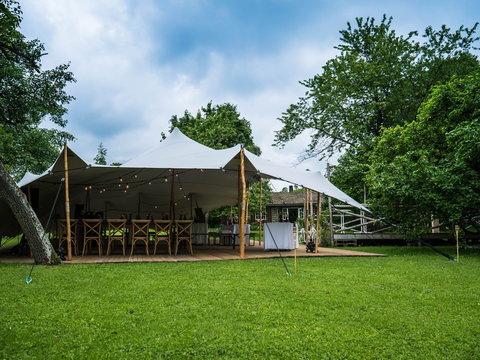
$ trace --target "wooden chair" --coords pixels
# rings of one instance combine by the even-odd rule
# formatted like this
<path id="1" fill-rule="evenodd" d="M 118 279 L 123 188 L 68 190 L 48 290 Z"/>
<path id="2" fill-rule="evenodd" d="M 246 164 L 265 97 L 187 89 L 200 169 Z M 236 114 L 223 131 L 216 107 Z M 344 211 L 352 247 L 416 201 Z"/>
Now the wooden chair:
<path id="1" fill-rule="evenodd" d="M 164 241 L 167 242 L 168 250 L 170 256 L 171 254 L 171 237 L 172 221 L 168 220 L 155 220 L 153 221 L 154 225 L 154 232 L 155 240 L 154 255 L 156 255 L 156 250 L 157 246 L 160 241 Z"/>
<path id="2" fill-rule="evenodd" d="M 132 220 L 132 245 L 130 257 L 131 256 L 133 255 L 134 246 L 137 241 L 141 241 L 145 242 L 146 248 L 146 254 L 149 255 L 149 249 L 148 249 L 150 234 L 149 235 L 150 225 L 150 220 Z"/>
<path id="3" fill-rule="evenodd" d="M 111 246 L 114 241 L 120 241 L 122 245 L 123 252 L 123 256 L 125 256 L 126 236 L 126 227 L 127 219 L 107 219 L 108 242 L 106 256 L 110 255 Z"/>
<path id="4" fill-rule="evenodd" d="M 176 230 L 176 232 L 175 256 L 177 255 L 179 243 L 182 241 L 186 241 L 189 246 L 190 252 L 192 256 L 193 254 L 192 243 L 191 233 L 192 235 L 193 220 L 175 220 Z"/>
<path id="5" fill-rule="evenodd" d="M 58 219 L 57 224 L 57 235 L 59 243 L 57 247 L 62 247 L 62 243 L 67 243 L 67 219 Z M 76 257 L 78 250 L 78 219 L 70 219 L 71 235 L 71 242 L 74 247 L 74 253 Z M 66 247 L 68 245 L 65 245 L 65 249 Z"/>
<path id="6" fill-rule="evenodd" d="M 102 219 L 83 219 L 84 231 L 84 240 L 82 256 L 84 256 L 87 249 L 88 242 L 92 241 L 97 243 L 98 247 L 99 255 L 100 257 L 102 253 Z"/>

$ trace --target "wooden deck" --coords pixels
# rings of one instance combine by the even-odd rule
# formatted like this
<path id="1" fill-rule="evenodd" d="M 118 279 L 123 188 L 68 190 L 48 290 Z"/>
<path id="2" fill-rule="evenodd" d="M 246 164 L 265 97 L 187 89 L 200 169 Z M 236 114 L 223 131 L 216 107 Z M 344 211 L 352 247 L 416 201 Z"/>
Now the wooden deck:
<path id="1" fill-rule="evenodd" d="M 238 260 L 240 257 L 239 247 L 234 250 L 231 246 L 209 246 L 203 245 L 193 247 L 193 257 L 184 250 L 176 256 L 170 256 L 164 250 L 159 254 L 146 256 L 144 248 L 139 247 L 135 249 L 135 253 L 131 256 L 127 255 L 125 257 L 117 251 L 113 254 L 109 256 L 102 256 L 94 255 L 95 252 L 93 248 L 91 254 L 84 256 L 73 256 L 72 261 L 65 261 L 65 264 L 111 263 L 148 262 L 170 262 L 203 261 Z M 318 248 L 318 254 L 306 253 L 305 249 L 305 245 L 301 245 L 297 250 L 297 257 L 372 257 L 385 256 L 387 255 L 339 249 L 337 248 Z M 254 246 L 247 246 L 245 252 L 245 259 L 256 259 L 279 258 L 278 251 L 264 251 L 263 246 L 256 245 Z M 33 263 L 33 259 L 29 257 L 22 257 L 5 254 L 0 254 L 0 263 Z M 286 257 L 294 257 L 294 250 L 290 251 L 281 251 L 281 256 Z"/>

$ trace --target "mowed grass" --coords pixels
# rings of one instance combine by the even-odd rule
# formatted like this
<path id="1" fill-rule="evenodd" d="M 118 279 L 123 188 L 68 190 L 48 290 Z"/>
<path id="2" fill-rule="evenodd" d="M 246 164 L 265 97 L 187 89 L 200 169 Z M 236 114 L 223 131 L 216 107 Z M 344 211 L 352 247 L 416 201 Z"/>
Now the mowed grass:
<path id="1" fill-rule="evenodd" d="M 478 252 L 463 253 L 458 264 L 450 261 L 428 249 L 405 248 L 365 248 L 363 250 L 391 254 L 381 258 L 299 258 L 297 276 L 287 276 L 280 259 L 210 262 L 97 264 L 93 265 L 65 265 L 54 267 L 34 267 L 32 284 L 26 285 L 24 281 L 31 267 L 25 265 L 0 264 L 0 358 L 11 359 L 21 358 L 162 359 L 188 358 L 269 359 L 480 359 L 480 256 Z M 287 264 L 293 272 L 293 259 L 287 259 Z"/>

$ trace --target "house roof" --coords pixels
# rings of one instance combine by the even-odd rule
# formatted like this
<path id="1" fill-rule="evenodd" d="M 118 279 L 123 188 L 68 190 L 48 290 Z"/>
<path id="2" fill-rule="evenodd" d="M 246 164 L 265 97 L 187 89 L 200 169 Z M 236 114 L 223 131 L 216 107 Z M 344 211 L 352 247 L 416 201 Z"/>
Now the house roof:
<path id="1" fill-rule="evenodd" d="M 266 205 L 269 206 L 278 206 L 287 205 L 292 206 L 294 205 L 299 206 L 303 206 L 304 200 L 304 191 L 295 191 L 293 192 L 272 192 L 271 194 L 272 202 Z M 317 204 L 317 197 L 313 195 L 312 199 L 313 203 Z"/>

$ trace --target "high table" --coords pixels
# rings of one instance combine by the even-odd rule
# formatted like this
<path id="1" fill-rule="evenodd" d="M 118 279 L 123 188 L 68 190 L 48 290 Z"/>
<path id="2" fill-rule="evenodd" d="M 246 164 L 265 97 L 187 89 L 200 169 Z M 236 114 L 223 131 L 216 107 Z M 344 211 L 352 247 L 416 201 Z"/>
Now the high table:
<path id="1" fill-rule="evenodd" d="M 288 222 L 282 223 L 264 223 L 263 234 L 264 232 L 264 250 L 277 249 L 284 250 L 294 250 L 294 231 L 293 224 Z M 295 227 L 296 235 L 296 247 L 298 248 L 299 244 L 298 239 L 298 229 L 299 228 Z M 277 247 L 275 244 L 276 241 Z"/>

